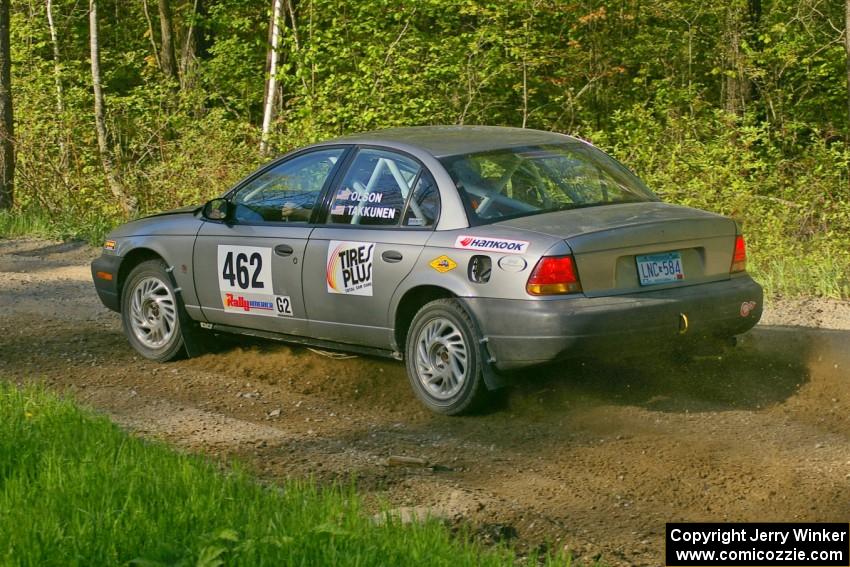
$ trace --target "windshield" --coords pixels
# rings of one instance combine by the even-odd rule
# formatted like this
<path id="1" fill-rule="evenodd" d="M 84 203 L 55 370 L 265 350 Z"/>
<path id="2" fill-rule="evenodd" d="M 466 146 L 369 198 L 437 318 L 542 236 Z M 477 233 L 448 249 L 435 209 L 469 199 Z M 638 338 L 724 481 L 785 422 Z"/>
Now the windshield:
<path id="1" fill-rule="evenodd" d="M 480 223 L 554 211 L 586 207 L 657 200 L 650 190 L 635 176 L 624 167 L 601 151 L 581 143 L 560 144 L 520 147 L 442 158 L 441 162 L 452 177 L 474 220 Z"/>

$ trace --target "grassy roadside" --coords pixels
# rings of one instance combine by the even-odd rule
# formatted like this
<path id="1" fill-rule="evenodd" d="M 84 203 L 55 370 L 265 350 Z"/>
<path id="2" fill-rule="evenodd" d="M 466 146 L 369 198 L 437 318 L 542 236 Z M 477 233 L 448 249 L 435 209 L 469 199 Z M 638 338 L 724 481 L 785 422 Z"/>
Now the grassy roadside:
<path id="1" fill-rule="evenodd" d="M 293 481 L 277 487 L 262 486 L 237 468 L 224 472 L 200 457 L 176 453 L 165 446 L 129 436 L 105 418 L 80 409 L 70 401 L 33 387 L 19 389 L 0 382 L 0 565 L 193 565 L 202 566 L 237 565 L 514 565 L 517 559 L 506 549 L 483 549 L 452 537 L 438 522 L 407 526 L 394 522 L 378 527 L 361 511 L 357 497 L 351 488 L 320 489 L 308 481 Z M 569 565 L 569 560 L 547 559 L 545 563 Z"/>

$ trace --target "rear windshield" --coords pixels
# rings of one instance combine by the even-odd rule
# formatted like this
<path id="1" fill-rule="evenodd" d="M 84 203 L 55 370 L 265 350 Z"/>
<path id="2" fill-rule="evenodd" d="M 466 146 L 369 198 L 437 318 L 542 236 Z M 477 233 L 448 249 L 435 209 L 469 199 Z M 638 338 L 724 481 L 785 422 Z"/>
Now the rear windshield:
<path id="1" fill-rule="evenodd" d="M 482 223 L 554 211 L 596 206 L 657 200 L 650 190 L 634 175 L 613 159 L 591 146 L 578 143 L 518 147 L 442 158 L 441 162 L 452 177 L 474 221 Z"/>

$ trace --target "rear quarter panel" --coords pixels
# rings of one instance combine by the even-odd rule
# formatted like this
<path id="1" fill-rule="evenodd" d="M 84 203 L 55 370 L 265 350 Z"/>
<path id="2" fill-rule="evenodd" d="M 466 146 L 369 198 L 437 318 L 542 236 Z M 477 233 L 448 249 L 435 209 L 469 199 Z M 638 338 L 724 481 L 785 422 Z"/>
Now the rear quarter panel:
<path id="1" fill-rule="evenodd" d="M 525 286 L 532 269 L 543 254 L 569 254 L 569 249 L 562 239 L 529 231 L 506 228 L 496 224 L 450 231 L 437 231 L 429 239 L 415 266 L 398 287 L 391 302 L 389 315 L 391 320 L 402 297 L 410 290 L 419 286 L 428 285 L 443 288 L 460 297 L 478 297 L 512 299 L 537 299 L 526 292 Z M 496 250 L 472 250 L 457 245 L 458 239 L 472 237 L 480 239 L 501 239 L 526 243 L 521 253 L 512 253 Z M 469 267 L 472 258 L 478 255 L 490 257 L 492 264 L 492 271 L 488 283 L 478 283 L 470 280 Z M 450 270 L 438 269 L 434 264 L 445 256 L 453 266 Z M 504 259 L 503 266 L 499 262 Z"/>

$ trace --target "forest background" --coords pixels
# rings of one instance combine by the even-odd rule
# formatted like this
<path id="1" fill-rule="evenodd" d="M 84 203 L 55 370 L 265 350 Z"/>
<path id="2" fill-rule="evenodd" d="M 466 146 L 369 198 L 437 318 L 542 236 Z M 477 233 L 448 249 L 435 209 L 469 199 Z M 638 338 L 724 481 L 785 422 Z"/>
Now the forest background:
<path id="1" fill-rule="evenodd" d="M 519 126 L 570 133 L 592 141 L 635 171 L 665 200 L 731 215 L 741 223 L 750 247 L 750 269 L 772 294 L 850 297 L 850 122 L 848 17 L 850 2 L 815 0 L 599 0 L 577 1 L 551 0 L 0 0 L 0 210 L 0 235 L 34 234 L 99 241 L 112 226 L 137 215 L 204 201 L 219 194 L 258 165 L 296 146 L 346 133 L 395 126 L 438 124 L 485 124 Z"/>

